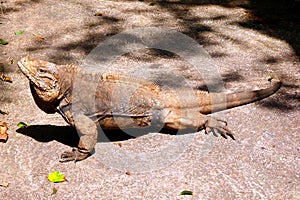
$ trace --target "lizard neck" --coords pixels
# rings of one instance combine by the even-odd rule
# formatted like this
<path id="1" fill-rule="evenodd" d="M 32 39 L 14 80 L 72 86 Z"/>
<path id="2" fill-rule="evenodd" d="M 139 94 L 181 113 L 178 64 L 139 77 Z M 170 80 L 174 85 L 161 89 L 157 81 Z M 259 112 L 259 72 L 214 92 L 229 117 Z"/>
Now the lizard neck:
<path id="1" fill-rule="evenodd" d="M 58 81 L 60 88 L 59 94 L 58 97 L 58 104 L 56 104 L 56 112 L 57 112 L 64 118 L 67 123 L 73 126 L 75 125 L 73 119 L 71 110 L 72 104 L 72 100 L 73 86 L 76 74 L 78 71 L 78 67 L 74 65 L 61 65 L 63 66 L 59 66 L 59 71 L 60 77 Z"/>
<path id="2" fill-rule="evenodd" d="M 73 85 L 76 74 L 78 70 L 78 67 L 74 65 L 62 65 L 57 69 L 59 69 L 59 73 L 60 75 L 58 80 L 59 88 L 60 88 L 59 91 L 58 100 L 60 101 L 65 98 L 70 98 L 72 94 Z"/>
<path id="3" fill-rule="evenodd" d="M 37 91 L 34 84 L 32 83 L 30 83 L 30 87 L 33 98 L 36 104 L 40 109 L 49 114 L 52 114 L 56 112 L 56 107 L 58 104 L 58 103 L 57 99 L 51 101 L 47 101 L 43 99 Z"/>

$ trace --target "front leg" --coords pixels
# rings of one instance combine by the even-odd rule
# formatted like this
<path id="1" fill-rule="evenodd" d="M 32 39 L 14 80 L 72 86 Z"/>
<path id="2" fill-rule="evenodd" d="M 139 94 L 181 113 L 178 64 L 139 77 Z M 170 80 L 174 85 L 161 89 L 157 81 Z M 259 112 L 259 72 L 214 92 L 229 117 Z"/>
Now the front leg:
<path id="1" fill-rule="evenodd" d="M 95 123 L 92 119 L 82 114 L 79 114 L 74 116 L 74 118 L 75 126 L 80 137 L 80 142 L 79 140 L 78 148 L 72 148 L 74 149 L 70 152 L 64 152 L 61 156 L 60 162 L 77 161 L 83 160 L 92 154 L 90 152 L 93 150 L 96 144 L 97 140 L 98 133 L 96 124 Z"/>

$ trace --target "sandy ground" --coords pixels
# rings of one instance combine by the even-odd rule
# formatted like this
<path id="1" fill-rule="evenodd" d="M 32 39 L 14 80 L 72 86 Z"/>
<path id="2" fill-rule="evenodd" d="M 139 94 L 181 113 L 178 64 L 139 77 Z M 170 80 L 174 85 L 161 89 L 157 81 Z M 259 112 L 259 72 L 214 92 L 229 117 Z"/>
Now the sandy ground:
<path id="1" fill-rule="evenodd" d="M 10 0 L 1 2 L 0 31 L 0 38 L 5 39 L 9 44 L 0 46 L 0 72 L 12 78 L 13 83 L 0 82 L 0 110 L 9 111 L 9 115 L 1 115 L 0 120 L 9 123 L 9 140 L 0 144 L 0 183 L 9 183 L 8 187 L 0 187 L 0 199 L 246 199 L 300 199 L 300 170 L 299 85 L 300 81 L 299 44 L 299 15 L 290 15 L 283 12 L 280 17 L 272 15 L 271 11 L 262 17 L 258 14 L 263 7 L 255 7 L 255 1 L 212 1 L 199 2 L 195 1 L 161 1 L 152 6 L 149 1 L 118 1 L 78 0 L 59 1 L 49 0 Z M 229 128 L 236 134 L 236 140 L 226 139 L 201 132 L 185 134 L 173 134 L 151 133 L 130 139 L 120 133 L 108 132 L 107 136 L 114 140 L 121 140 L 121 146 L 108 142 L 101 136 L 94 155 L 83 161 L 76 163 L 58 163 L 59 156 L 63 151 L 68 150 L 78 142 L 76 134 L 58 114 L 48 115 L 39 110 L 32 99 L 27 80 L 12 62 L 28 55 L 60 64 L 65 63 L 81 64 L 98 44 L 119 33 L 141 27 L 162 27 L 178 31 L 194 39 L 210 54 L 211 60 L 218 69 L 227 91 L 238 91 L 268 87 L 268 79 L 272 74 L 284 82 L 283 87 L 275 95 L 262 101 L 219 113 L 218 115 L 229 122 Z M 132 52 L 117 58 L 108 70 L 132 74 L 166 83 L 183 79 L 182 83 L 193 87 L 204 88 L 201 76 L 187 61 L 173 54 L 148 50 Z M 47 180 L 48 173 L 59 171 L 65 174 L 67 181 L 62 183 L 52 183 Z M 20 120 L 31 125 L 26 131 L 17 130 L 17 124 Z M 193 190 L 194 196 L 179 196 L 182 190 Z M 24 30 L 23 34 L 15 35 L 14 31 Z M 51 196 L 54 187 L 58 192 Z M 97 11 L 104 16 L 94 16 Z"/>

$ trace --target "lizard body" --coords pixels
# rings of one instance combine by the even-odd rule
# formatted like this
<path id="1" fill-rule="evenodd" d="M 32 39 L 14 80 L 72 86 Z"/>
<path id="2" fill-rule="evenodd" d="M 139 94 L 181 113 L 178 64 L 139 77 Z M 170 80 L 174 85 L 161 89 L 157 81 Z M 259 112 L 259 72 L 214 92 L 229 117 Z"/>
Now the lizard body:
<path id="1" fill-rule="evenodd" d="M 80 134 L 80 139 L 78 148 L 73 148 L 73 152 L 64 152 L 61 157 L 61 162 L 82 160 L 89 156 L 97 141 L 97 126 L 99 125 L 104 129 L 144 128 L 151 126 L 159 125 L 169 129 L 193 129 L 217 132 L 224 137 L 229 136 L 233 138 L 232 132 L 226 127 L 227 123 L 223 121 L 209 116 L 208 114 L 254 102 L 270 96 L 280 88 L 281 84 L 279 81 L 269 88 L 258 90 L 225 94 L 223 93 L 210 93 L 203 91 L 188 89 L 172 89 L 163 87 L 154 83 L 118 74 L 109 74 L 105 73 L 97 76 L 96 80 L 87 76 L 76 81 L 82 81 L 81 85 L 82 89 L 76 95 L 73 87 L 76 74 L 80 73 L 79 67 L 72 65 L 58 65 L 48 62 L 26 57 L 21 59 L 18 63 L 18 65 L 23 74 L 29 79 L 33 97 L 38 107 L 47 113 L 53 113 L 57 112 L 63 116 L 67 123 L 76 127 Z M 84 89 L 86 88 L 92 88 L 92 84 L 96 85 L 95 90 Z M 72 111 L 72 105 L 77 109 Z M 95 96 L 89 93 L 94 92 Z"/>

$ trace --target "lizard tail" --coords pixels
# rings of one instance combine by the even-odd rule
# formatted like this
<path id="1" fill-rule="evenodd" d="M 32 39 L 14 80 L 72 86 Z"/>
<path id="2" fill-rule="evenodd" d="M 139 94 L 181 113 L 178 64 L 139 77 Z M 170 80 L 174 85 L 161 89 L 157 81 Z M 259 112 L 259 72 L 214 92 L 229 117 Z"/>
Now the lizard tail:
<path id="1" fill-rule="evenodd" d="M 264 89 L 257 90 L 251 91 L 241 92 L 225 94 L 223 93 L 208 93 L 207 98 L 203 99 L 203 97 L 201 98 L 202 100 L 200 108 L 200 112 L 203 114 L 207 114 L 239 106 L 254 102 L 265 98 L 275 93 L 280 88 L 282 84 L 281 82 L 277 82 L 272 86 L 268 88 Z"/>

